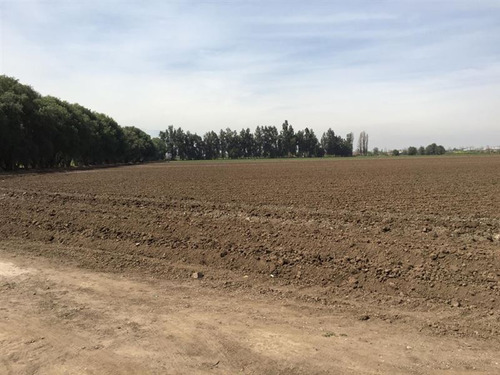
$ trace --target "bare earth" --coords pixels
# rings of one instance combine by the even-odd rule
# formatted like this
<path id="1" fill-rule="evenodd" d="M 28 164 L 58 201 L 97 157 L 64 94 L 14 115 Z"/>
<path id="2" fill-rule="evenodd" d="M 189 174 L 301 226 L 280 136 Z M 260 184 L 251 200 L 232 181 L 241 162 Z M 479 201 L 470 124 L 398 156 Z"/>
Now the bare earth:
<path id="1" fill-rule="evenodd" d="M 403 315 L 401 322 L 389 322 L 379 319 L 359 320 L 353 305 L 340 309 L 276 299 L 251 293 L 228 293 L 208 287 L 198 280 L 182 282 L 140 280 L 136 278 L 85 271 L 77 268 L 52 264 L 42 259 L 12 257 L 1 251 L 0 271 L 2 303 L 0 310 L 0 374 L 235 374 L 489 374 L 500 373 L 499 347 L 483 340 L 434 337 L 419 332 L 410 315 Z"/>
<path id="2" fill-rule="evenodd" d="M 175 163 L 50 174 L 0 175 L 0 374 L 500 374 L 500 157 L 368 160 L 339 160 L 236 163 Z M 194 271 L 205 274 L 200 280 L 190 277 Z"/>

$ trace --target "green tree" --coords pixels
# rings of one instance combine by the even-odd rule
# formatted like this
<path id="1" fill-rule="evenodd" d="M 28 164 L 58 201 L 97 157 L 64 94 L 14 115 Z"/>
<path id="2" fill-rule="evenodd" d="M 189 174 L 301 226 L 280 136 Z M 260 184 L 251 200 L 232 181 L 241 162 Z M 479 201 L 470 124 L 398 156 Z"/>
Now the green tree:
<path id="1" fill-rule="evenodd" d="M 296 133 L 288 121 L 283 122 L 280 133 L 275 126 L 258 126 L 254 134 L 248 129 L 242 129 L 239 133 L 228 128 L 220 131 L 219 135 L 212 131 L 201 137 L 197 134 L 170 125 L 154 139 L 136 127 L 122 127 L 112 118 L 104 114 L 95 112 L 78 104 L 72 104 L 50 96 L 41 96 L 30 87 L 19 83 L 16 79 L 0 75 L 0 169 L 28 168 L 65 167 L 72 165 L 88 165 L 123 162 L 139 162 L 149 160 L 162 160 L 168 153 L 172 158 L 189 159 L 201 159 L 255 157 L 273 157 L 285 156 L 320 157 L 325 154 L 325 150 L 331 155 L 352 156 L 353 136 L 351 132 L 344 138 L 336 136 L 331 128 L 324 134 L 320 143 L 313 131 L 307 128 Z M 435 153 L 444 152 L 442 146 L 436 146 Z"/>
<path id="2" fill-rule="evenodd" d="M 255 146 L 254 155 L 255 157 L 259 157 L 263 156 L 263 133 L 260 126 L 257 126 L 255 132 L 254 138 L 255 142 Z"/>
<path id="3" fill-rule="evenodd" d="M 243 151 L 241 147 L 241 139 L 237 132 L 227 128 L 224 134 L 224 138 L 227 154 L 230 159 L 236 159 L 243 156 Z"/>
<path id="4" fill-rule="evenodd" d="M 353 155 L 354 139 L 354 135 L 351 131 L 351 133 L 348 133 L 346 137 L 346 146 L 347 155 L 344 156 L 351 156 Z"/>
<path id="5" fill-rule="evenodd" d="M 203 156 L 204 145 L 203 140 L 198 134 L 187 131 L 184 138 L 184 143 L 186 155 L 186 159 L 191 160 L 202 160 Z"/>
<path id="6" fill-rule="evenodd" d="M 33 164 L 40 168 L 63 166 L 68 167 L 75 156 L 74 148 L 78 138 L 77 129 L 73 127 L 70 121 L 70 113 L 62 101 L 54 97 L 48 96 L 36 99 L 37 109 L 37 120 L 32 127 L 33 135 L 37 141 L 33 149 L 32 154 Z"/>
<path id="7" fill-rule="evenodd" d="M 99 149 L 98 147 L 99 156 L 97 162 L 100 163 L 115 163 L 119 161 L 125 150 L 124 135 L 122 128 L 116 123 L 116 121 L 106 115 L 98 113 L 94 113 L 97 123 L 97 130 L 99 137 Z M 150 138 L 148 134 L 149 140 L 150 142 Z"/>
<path id="8" fill-rule="evenodd" d="M 327 155 L 336 156 L 352 156 L 352 148 L 353 136 L 350 132 L 344 140 L 341 136 L 336 136 L 333 130 L 330 128 L 323 135 L 321 139 L 321 145 Z"/>
<path id="9" fill-rule="evenodd" d="M 33 133 L 33 127 L 36 122 L 37 103 L 36 100 L 41 96 L 29 86 L 21 84 L 16 79 L 2 75 L 0 78 L 0 165 L 3 169 L 10 170 L 14 169 L 20 166 L 29 167 L 32 161 L 37 141 Z"/>
<path id="10" fill-rule="evenodd" d="M 279 156 L 279 146 L 278 141 L 279 137 L 277 128 L 273 126 L 261 126 L 262 138 L 262 156 L 267 157 L 274 158 Z"/>
<path id="11" fill-rule="evenodd" d="M 436 143 L 432 143 L 425 148 L 425 154 L 428 155 L 441 155 L 445 153 L 446 152 L 445 148 L 441 145 L 438 146 Z"/>
<path id="12" fill-rule="evenodd" d="M 203 138 L 205 148 L 204 151 L 204 158 L 207 159 L 215 159 L 219 157 L 220 155 L 220 141 L 218 135 L 214 131 L 210 131 L 205 134 Z"/>
<path id="13" fill-rule="evenodd" d="M 159 137 L 165 142 L 167 150 L 166 152 L 169 153 L 171 159 L 176 159 L 178 155 L 178 148 L 176 142 L 176 131 L 173 125 L 169 125 L 167 129 L 164 131 L 160 131 Z"/>
<path id="14" fill-rule="evenodd" d="M 150 160 L 154 160 L 156 154 L 156 150 L 152 140 L 150 136 L 143 131 L 135 127 L 131 126 L 123 127 L 123 131 L 125 143 L 125 162 L 131 162 L 136 163 Z"/>
<path id="15" fill-rule="evenodd" d="M 334 155 L 339 155 L 340 153 L 340 141 L 331 128 L 329 128 L 323 135 L 321 139 L 321 144 L 327 155 L 333 156 Z"/>
<path id="16" fill-rule="evenodd" d="M 165 160 L 167 151 L 167 147 L 165 142 L 160 138 L 159 137 L 155 137 L 151 139 L 154 146 L 155 152 L 154 160 Z"/>
<path id="17" fill-rule="evenodd" d="M 279 139 L 280 147 L 280 156 L 294 156 L 296 152 L 297 145 L 297 141 L 295 135 L 293 127 L 289 124 L 287 120 L 282 124 L 282 128 Z"/>
<path id="18" fill-rule="evenodd" d="M 242 156 L 247 158 L 250 157 L 254 156 L 256 147 L 256 143 L 254 137 L 249 128 L 241 130 L 239 135 L 241 151 Z"/>

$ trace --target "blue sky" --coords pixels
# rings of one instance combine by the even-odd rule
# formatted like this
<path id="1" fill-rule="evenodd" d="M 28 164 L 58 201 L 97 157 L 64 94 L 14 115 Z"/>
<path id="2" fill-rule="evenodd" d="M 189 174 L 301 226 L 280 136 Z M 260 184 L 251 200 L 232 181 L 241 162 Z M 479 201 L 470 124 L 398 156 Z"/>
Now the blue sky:
<path id="1" fill-rule="evenodd" d="M 46 1 L 0 0 L 1 34 L 0 63 L 1 73 L 16 77 L 44 94 L 50 94 L 110 115 L 122 125 L 134 125 L 154 135 L 170 124 L 200 133 L 228 127 L 238 129 L 260 125 L 280 125 L 286 119 L 297 129 L 312 127 L 319 135 L 331 126 L 337 134 L 366 131 L 370 137 L 370 147 L 399 148 L 436 142 L 447 146 L 500 146 L 500 1 L 408 1 L 293 1 L 228 1 L 158 1 L 56 0 Z"/>

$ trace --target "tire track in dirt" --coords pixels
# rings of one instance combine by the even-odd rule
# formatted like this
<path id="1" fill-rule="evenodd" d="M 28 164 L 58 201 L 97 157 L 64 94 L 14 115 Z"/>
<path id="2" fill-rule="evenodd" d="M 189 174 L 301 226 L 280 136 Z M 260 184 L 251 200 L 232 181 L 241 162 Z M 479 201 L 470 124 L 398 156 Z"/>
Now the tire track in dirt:
<path id="1" fill-rule="evenodd" d="M 358 320 L 351 310 L 308 303 L 290 303 L 272 296 L 237 290 L 227 291 L 212 288 L 202 280 L 182 281 L 146 280 L 140 274 L 114 275 L 89 271 L 31 256 L 20 256 L 22 245 L 6 247 L 0 246 L 0 292 L 5 303 L 0 307 L 0 372 L 7 374 L 56 374 L 74 373 L 97 374 L 177 374 L 189 372 L 195 374 L 297 374 L 445 374 L 492 374 L 500 371 L 498 360 L 499 343 L 472 338 L 466 339 L 430 336 L 417 330 L 412 321 L 389 323 L 380 319 Z"/>

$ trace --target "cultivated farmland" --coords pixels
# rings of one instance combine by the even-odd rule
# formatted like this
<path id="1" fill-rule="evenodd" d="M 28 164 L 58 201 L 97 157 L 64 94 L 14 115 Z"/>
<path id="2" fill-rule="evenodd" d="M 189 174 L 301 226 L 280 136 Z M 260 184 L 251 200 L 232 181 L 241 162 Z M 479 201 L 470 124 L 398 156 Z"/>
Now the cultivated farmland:
<path id="1" fill-rule="evenodd" d="M 111 277 L 127 277 L 178 286 L 194 284 L 199 293 L 221 293 L 231 301 L 266 301 L 270 304 L 305 305 L 310 314 L 340 314 L 357 322 L 352 326 L 376 324 L 377 329 L 386 332 L 418 332 L 431 340 L 450 340 L 452 346 L 461 340 L 474 340 L 488 347 L 481 362 L 464 354 L 458 368 L 466 369 L 472 363 L 485 371 L 500 371 L 493 359 L 500 351 L 500 157 L 423 157 L 417 158 L 295 160 L 218 162 L 176 162 L 68 172 L 11 174 L 0 175 L 0 246 L 2 255 L 15 262 L 13 255 L 24 259 L 24 265 L 56 264 L 62 267 L 76 267 L 84 272 L 104 272 Z M 228 371 L 242 366 L 249 373 L 294 373 L 291 368 L 300 369 L 295 373 L 328 373 L 333 367 L 304 358 L 302 364 L 285 368 L 274 367 L 277 360 L 252 369 L 253 357 L 245 357 L 234 363 L 221 362 L 214 365 Z M 402 367 L 385 367 L 385 373 L 420 373 L 417 364 L 446 369 L 439 359 L 418 356 L 417 362 L 401 360 Z M 345 364 L 337 369 L 341 373 L 356 373 L 355 368 Z M 9 294 L 9 288 L 0 280 L 0 290 Z M 38 314 L 46 317 L 51 312 L 41 309 Z M 225 312 L 237 319 L 238 314 L 229 309 Z M 192 278 L 194 272 L 200 273 L 198 281 Z"/>

